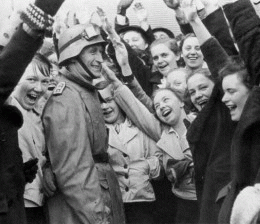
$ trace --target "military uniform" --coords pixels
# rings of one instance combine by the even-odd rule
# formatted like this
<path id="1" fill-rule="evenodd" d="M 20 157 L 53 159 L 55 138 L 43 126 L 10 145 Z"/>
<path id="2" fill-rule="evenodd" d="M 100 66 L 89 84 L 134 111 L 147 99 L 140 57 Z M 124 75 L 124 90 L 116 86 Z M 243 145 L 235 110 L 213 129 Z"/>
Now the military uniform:
<path id="1" fill-rule="evenodd" d="M 43 115 L 43 121 L 45 129 L 47 147 L 53 171 L 57 181 L 58 191 L 53 197 L 48 200 L 48 204 L 50 216 L 50 223 L 76 224 L 79 223 L 124 223 L 124 216 L 122 198 L 117 180 L 114 172 L 108 162 L 107 143 L 108 138 L 102 113 L 96 90 L 88 84 L 83 82 L 77 83 L 66 78 L 62 77 L 60 81 L 46 105 Z M 67 77 L 73 76 L 70 73 Z"/>

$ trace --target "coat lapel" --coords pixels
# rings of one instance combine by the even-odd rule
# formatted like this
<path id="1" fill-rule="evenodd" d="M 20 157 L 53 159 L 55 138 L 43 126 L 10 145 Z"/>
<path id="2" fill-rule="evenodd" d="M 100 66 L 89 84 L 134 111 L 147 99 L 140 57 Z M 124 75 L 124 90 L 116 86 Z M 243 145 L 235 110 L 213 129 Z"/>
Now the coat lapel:
<path id="1" fill-rule="evenodd" d="M 169 132 L 167 131 L 169 130 L 165 130 L 162 134 L 161 139 L 157 142 L 157 146 L 162 150 L 175 159 L 179 159 L 179 160 L 184 158 L 184 155 L 182 150 L 178 139 L 177 138 L 177 137 L 173 131 Z"/>

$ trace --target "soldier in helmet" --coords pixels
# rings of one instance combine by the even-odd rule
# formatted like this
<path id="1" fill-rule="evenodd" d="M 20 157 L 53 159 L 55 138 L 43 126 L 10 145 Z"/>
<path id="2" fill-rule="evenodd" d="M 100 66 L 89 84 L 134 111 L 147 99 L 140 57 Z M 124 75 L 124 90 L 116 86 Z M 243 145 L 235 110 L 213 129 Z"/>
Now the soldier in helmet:
<path id="1" fill-rule="evenodd" d="M 87 223 L 95 224 L 102 223 L 125 223 L 121 193 L 119 187 L 115 174 L 108 162 L 107 145 L 108 134 L 105 128 L 105 125 L 97 93 L 97 88 L 94 84 L 101 76 L 103 57 L 105 42 L 100 34 L 99 28 L 91 24 L 78 24 L 64 31 L 59 40 L 59 65 L 63 66 L 62 72 L 62 76 L 52 95 L 48 101 L 43 112 L 43 120 L 45 131 L 46 141 L 51 167 L 56 179 L 57 190 L 53 196 L 47 201 L 50 217 L 50 223 L 76 224 Z"/>

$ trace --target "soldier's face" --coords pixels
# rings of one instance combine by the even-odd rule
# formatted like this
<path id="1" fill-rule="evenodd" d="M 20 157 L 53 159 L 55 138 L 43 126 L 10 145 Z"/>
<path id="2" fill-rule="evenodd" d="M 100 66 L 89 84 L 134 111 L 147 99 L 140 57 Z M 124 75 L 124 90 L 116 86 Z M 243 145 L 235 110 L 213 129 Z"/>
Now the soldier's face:
<path id="1" fill-rule="evenodd" d="M 32 63 L 26 68 L 26 69 L 21 79 L 15 89 L 12 95 L 13 95 L 20 104 L 24 109 L 29 110 L 33 109 L 35 105 L 39 99 L 47 90 L 49 83 L 49 77 L 44 76 L 40 71 L 38 67 Z"/>
<path id="2" fill-rule="evenodd" d="M 94 45 L 84 48 L 82 52 L 81 52 L 79 56 L 82 61 L 92 73 L 95 76 L 93 77 L 99 78 L 101 77 L 101 73 L 103 60 L 104 48 L 102 45 L 98 44 L 96 45 Z"/>

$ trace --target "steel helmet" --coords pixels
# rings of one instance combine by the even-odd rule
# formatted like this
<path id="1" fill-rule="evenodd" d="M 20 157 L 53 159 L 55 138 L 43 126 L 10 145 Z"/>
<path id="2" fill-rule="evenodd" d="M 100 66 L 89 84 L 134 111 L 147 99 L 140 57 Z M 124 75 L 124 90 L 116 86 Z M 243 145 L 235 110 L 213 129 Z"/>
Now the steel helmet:
<path id="1" fill-rule="evenodd" d="M 71 58 L 78 56 L 85 47 L 100 43 L 106 44 L 104 43 L 106 43 L 102 36 L 101 35 L 100 30 L 98 26 L 93 24 L 78 24 L 64 31 L 60 36 L 58 45 L 59 51 L 59 65 L 63 65 L 65 61 Z"/>

